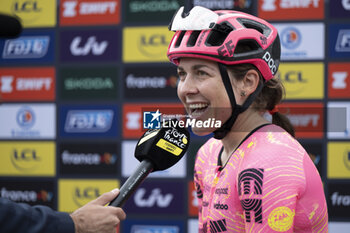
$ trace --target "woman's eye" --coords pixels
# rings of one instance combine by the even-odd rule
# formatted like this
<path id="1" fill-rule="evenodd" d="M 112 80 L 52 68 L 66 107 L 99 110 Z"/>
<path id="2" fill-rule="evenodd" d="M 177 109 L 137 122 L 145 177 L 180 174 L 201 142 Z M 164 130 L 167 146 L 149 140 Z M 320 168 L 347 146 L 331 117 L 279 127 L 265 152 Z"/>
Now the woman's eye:
<path id="1" fill-rule="evenodd" d="M 197 70 L 199 71 L 197 72 L 199 76 L 206 76 L 209 74 L 206 72 L 201 70 Z"/>
<path id="2" fill-rule="evenodd" d="M 186 73 L 184 72 L 178 72 L 178 75 L 180 80 L 184 80 L 186 75 Z"/>

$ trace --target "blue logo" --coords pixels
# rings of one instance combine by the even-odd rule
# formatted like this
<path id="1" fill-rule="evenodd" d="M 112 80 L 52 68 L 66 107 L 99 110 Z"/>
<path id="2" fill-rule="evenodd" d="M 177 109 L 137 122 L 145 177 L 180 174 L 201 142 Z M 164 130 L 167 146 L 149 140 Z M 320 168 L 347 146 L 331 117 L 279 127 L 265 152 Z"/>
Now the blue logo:
<path id="1" fill-rule="evenodd" d="M 161 126 L 161 115 L 163 115 L 159 112 L 159 108 L 156 112 L 144 112 L 143 115 L 143 128 L 146 129 L 159 129 Z"/>
<path id="2" fill-rule="evenodd" d="M 343 30 L 339 30 L 338 36 L 337 38 L 335 50 L 338 52 L 350 52 L 350 29 L 341 29 Z"/>
<path id="3" fill-rule="evenodd" d="M 281 33 L 281 41 L 282 45 L 288 49 L 294 49 L 298 47 L 300 45 L 301 41 L 301 34 L 299 30 L 297 28 L 293 27 L 286 27 Z"/>
<path id="4" fill-rule="evenodd" d="M 35 115 L 33 111 L 33 110 L 28 107 L 22 107 L 18 112 L 16 118 L 18 124 L 21 128 L 28 129 L 32 127 L 34 125 L 35 121 Z"/>
<path id="5" fill-rule="evenodd" d="M 350 58 L 350 24 L 330 24 L 329 30 L 328 31 L 329 45 L 328 50 L 329 48 L 329 56 L 332 58 L 343 58 L 347 59 Z"/>
<path id="6" fill-rule="evenodd" d="M 0 63 L 5 63 L 13 64 L 25 62 L 36 63 L 49 63 L 54 61 L 55 55 L 54 51 L 55 49 L 55 31 L 51 29 L 49 30 L 42 29 L 38 30 L 34 29 L 29 29 L 27 30 L 23 30 L 20 37 L 14 39 L 0 40 Z"/>
<path id="7" fill-rule="evenodd" d="M 49 46 L 50 41 L 50 37 L 48 36 L 24 36 L 17 39 L 7 40 L 5 43 L 4 49 L 3 51 L 2 58 L 7 59 L 23 59 L 40 58 L 44 57 L 47 53 Z"/>
<path id="8" fill-rule="evenodd" d="M 70 110 L 67 114 L 65 125 L 65 132 L 74 133 L 102 133 L 110 130 L 112 123 L 114 114 L 112 110 Z"/>

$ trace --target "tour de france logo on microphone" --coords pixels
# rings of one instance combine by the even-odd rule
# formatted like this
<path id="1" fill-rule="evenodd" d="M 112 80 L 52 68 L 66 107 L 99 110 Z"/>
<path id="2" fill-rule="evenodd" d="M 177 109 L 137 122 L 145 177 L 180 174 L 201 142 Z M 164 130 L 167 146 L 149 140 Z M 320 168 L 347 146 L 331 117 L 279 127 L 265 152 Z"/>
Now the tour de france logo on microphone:
<path id="1" fill-rule="evenodd" d="M 176 156 L 179 156 L 186 147 L 188 143 L 188 139 L 186 135 L 185 134 L 180 132 L 175 128 L 168 128 L 170 129 L 166 130 L 164 136 L 157 142 L 156 146 L 157 146 L 171 153 Z"/>
<path id="2" fill-rule="evenodd" d="M 159 112 L 159 109 L 156 110 L 158 111 L 145 111 L 143 114 L 143 128 L 146 129 L 159 129 L 161 126 L 161 117 L 162 113 Z"/>

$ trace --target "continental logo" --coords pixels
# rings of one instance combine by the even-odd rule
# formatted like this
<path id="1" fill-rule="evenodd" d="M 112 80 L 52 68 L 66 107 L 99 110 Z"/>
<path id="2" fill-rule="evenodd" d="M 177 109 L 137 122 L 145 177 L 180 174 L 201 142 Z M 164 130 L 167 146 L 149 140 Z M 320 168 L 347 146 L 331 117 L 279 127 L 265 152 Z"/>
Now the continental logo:
<path id="1" fill-rule="evenodd" d="M 54 27 L 56 24 L 56 1 L 38 0 L 9 0 L 1 2 L 1 10 L 10 14 L 18 16 L 21 20 L 23 27 L 27 28 L 38 27 Z"/>
<path id="2" fill-rule="evenodd" d="M 330 179 L 350 179 L 350 142 L 330 142 L 329 144 L 328 142 L 327 155 L 327 177 Z"/>
<path id="3" fill-rule="evenodd" d="M 59 196 L 58 203 L 58 207 L 59 211 L 72 212 L 76 209 L 81 207 L 106 192 L 119 187 L 119 181 L 114 179 L 112 180 L 95 180 L 91 179 L 91 180 L 84 179 L 80 180 L 76 179 L 62 179 L 58 181 L 58 192 Z"/>
<path id="4" fill-rule="evenodd" d="M 55 166 L 56 168 L 55 160 L 55 146 L 54 142 L 25 142 L 20 141 L 16 142 L 0 142 L 0 150 L 2 153 L 2 157 L 0 165 L 0 175 L 13 176 L 54 176 L 56 173 Z"/>
<path id="5" fill-rule="evenodd" d="M 322 99 L 324 96 L 324 63 L 281 63 L 279 67 L 279 71 L 277 74 L 282 81 L 285 87 L 286 91 L 286 99 Z"/>
<path id="6" fill-rule="evenodd" d="M 170 42 L 173 35 L 168 29 L 167 27 L 157 26 L 150 27 L 130 27 L 124 28 L 123 33 L 123 62 L 164 62 L 168 61 L 166 54 L 168 46 Z"/>
<path id="7" fill-rule="evenodd" d="M 268 219 L 268 224 L 272 230 L 279 232 L 283 232 L 287 231 L 292 227 L 293 223 L 294 216 L 295 214 L 294 209 L 293 212 L 290 208 L 286 207 L 277 207 L 269 214 Z"/>

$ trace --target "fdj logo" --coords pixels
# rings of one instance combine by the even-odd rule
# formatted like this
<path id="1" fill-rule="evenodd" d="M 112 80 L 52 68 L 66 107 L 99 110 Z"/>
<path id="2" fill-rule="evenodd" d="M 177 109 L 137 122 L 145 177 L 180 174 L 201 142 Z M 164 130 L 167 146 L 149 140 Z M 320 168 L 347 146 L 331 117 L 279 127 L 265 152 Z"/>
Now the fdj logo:
<path id="1" fill-rule="evenodd" d="M 159 129 L 161 125 L 161 117 L 160 119 L 161 114 L 158 109 L 156 112 L 144 112 L 143 115 L 143 128 L 146 129 Z"/>

